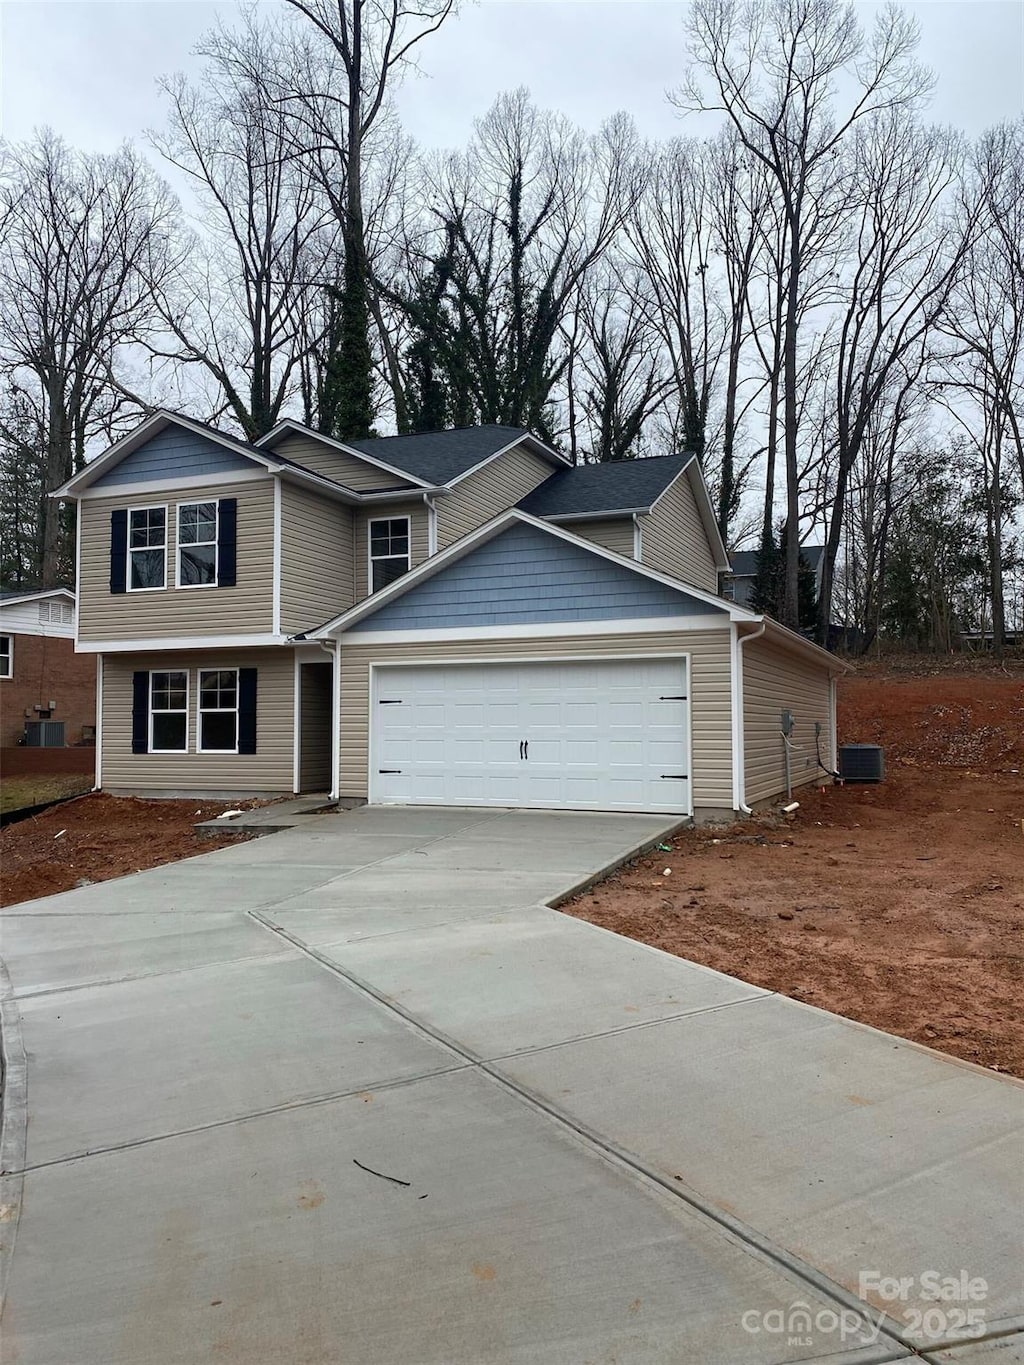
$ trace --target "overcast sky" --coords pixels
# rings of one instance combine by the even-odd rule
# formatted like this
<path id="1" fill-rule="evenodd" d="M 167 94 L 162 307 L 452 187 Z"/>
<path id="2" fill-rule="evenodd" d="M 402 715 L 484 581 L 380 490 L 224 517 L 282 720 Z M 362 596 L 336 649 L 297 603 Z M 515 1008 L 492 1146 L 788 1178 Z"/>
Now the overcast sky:
<path id="1" fill-rule="evenodd" d="M 683 123 L 664 97 L 679 81 L 683 65 L 683 4 L 660 0 L 486 0 L 467 6 L 421 49 L 424 75 L 408 79 L 398 98 L 405 126 L 427 145 L 452 146 L 465 142 L 474 118 L 485 111 L 499 91 L 526 83 L 538 104 L 557 108 L 591 129 L 619 108 L 632 113 L 643 135 L 659 136 L 681 131 Z M 0 114 L 4 136 L 19 140 L 46 123 L 84 149 L 107 150 L 163 121 L 163 107 L 155 83 L 158 75 L 197 67 L 190 49 L 219 15 L 230 18 L 235 4 L 176 0 L 126 0 L 101 4 L 90 0 L 0 0 Z M 1020 0 L 925 0 L 909 5 L 922 29 L 921 57 L 938 75 L 930 116 L 974 134 L 993 122 L 1017 115 L 1024 104 L 1024 2 Z M 865 1 L 860 7 L 869 21 L 877 6 Z"/>

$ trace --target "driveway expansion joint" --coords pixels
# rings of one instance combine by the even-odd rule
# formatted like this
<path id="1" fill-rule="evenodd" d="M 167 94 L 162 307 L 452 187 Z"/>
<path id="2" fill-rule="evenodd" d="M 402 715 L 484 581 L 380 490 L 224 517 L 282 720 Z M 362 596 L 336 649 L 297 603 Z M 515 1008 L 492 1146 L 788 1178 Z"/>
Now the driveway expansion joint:
<path id="1" fill-rule="evenodd" d="M 429 1024 L 369 983 L 286 930 L 276 927 L 258 909 L 250 912 L 251 917 L 271 932 L 281 936 L 333 973 L 433 1041 L 462 1057 L 467 1064 L 520 1102 L 572 1133 L 593 1155 L 672 1196 L 740 1242 L 750 1252 L 781 1269 L 843 1307 L 863 1317 L 870 1308 L 861 1298 L 740 1220 L 724 1212 L 694 1190 L 689 1191 L 626 1149 L 622 1148 L 517 1081 L 461 1043 Z M 917 1354 L 914 1346 L 887 1314 L 884 1321 L 878 1323 L 878 1330 L 889 1342 Z"/>

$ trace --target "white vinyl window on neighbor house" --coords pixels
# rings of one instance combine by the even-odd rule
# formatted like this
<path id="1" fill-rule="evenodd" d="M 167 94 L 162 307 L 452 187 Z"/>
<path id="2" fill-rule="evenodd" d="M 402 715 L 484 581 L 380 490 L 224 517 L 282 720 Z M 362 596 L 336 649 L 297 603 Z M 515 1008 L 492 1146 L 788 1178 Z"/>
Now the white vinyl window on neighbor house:
<path id="1" fill-rule="evenodd" d="M 411 566 L 410 517 L 399 517 L 370 520 L 368 530 L 370 569 L 369 587 L 371 592 L 376 592 L 387 586 L 409 571 Z"/>
<path id="2" fill-rule="evenodd" d="M 188 712 L 188 675 L 185 670 L 152 672 L 150 676 L 150 719 L 149 752 L 187 752 Z"/>
<path id="3" fill-rule="evenodd" d="M 218 501 L 178 504 L 177 587 L 217 586 Z"/>
<path id="4" fill-rule="evenodd" d="M 238 752 L 239 678 L 238 669 L 221 670 L 200 670 L 199 675 L 198 735 L 198 752 Z"/>
<path id="5" fill-rule="evenodd" d="M 11 679 L 13 675 L 13 637 L 9 635 L 0 635 L 0 679 Z"/>
<path id="6" fill-rule="evenodd" d="M 166 584 L 167 530 L 167 507 L 131 508 L 128 514 L 128 578 L 127 587 L 129 591 L 144 591 L 164 588 Z"/>

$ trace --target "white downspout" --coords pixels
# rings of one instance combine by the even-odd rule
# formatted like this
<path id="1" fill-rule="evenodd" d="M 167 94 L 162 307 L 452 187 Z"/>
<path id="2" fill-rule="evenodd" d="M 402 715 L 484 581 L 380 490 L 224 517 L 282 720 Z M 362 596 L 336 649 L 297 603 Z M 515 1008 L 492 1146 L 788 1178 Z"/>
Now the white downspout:
<path id="1" fill-rule="evenodd" d="M 321 641 L 319 643 L 321 649 L 330 656 L 332 664 L 332 709 L 331 732 L 332 754 L 331 758 L 332 786 L 330 799 L 336 801 L 340 798 L 340 640 Z"/>
<path id="2" fill-rule="evenodd" d="M 737 805 L 741 814 L 750 816 L 753 810 L 745 802 L 745 733 L 743 713 L 744 703 L 743 660 L 742 650 L 746 644 L 761 637 L 766 632 L 766 623 L 763 619 L 757 629 L 745 635 L 740 636 L 737 623 L 733 626 L 734 656 L 733 672 L 734 686 L 734 712 L 733 735 L 734 757 L 734 777 Z"/>

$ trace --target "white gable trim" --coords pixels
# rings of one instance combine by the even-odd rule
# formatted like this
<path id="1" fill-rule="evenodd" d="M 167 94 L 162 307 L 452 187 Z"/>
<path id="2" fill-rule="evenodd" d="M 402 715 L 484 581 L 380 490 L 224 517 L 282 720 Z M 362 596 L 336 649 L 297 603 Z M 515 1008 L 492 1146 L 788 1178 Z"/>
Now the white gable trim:
<path id="1" fill-rule="evenodd" d="M 254 443 L 257 448 L 272 448 L 273 443 L 282 439 L 290 433 L 306 437 L 404 480 L 420 488 L 428 489 L 434 487 L 429 482 L 333 438 L 312 430 L 291 419 L 285 419 L 269 432 Z"/>
<path id="2" fill-rule="evenodd" d="M 23 593 L 7 597 L 0 601 L 0 608 L 11 607 L 34 601 L 56 596 L 62 596 L 68 599 L 71 605 L 76 605 L 76 595 L 74 591 L 63 587 L 49 589 L 27 590 Z"/>
<path id="3" fill-rule="evenodd" d="M 731 624 L 727 615 L 716 615 L 602 619 L 566 622 L 545 622 L 515 625 L 476 626 L 414 630 L 367 630 L 344 634 L 339 638 L 343 648 L 367 645 L 439 643 L 603 636 L 657 634 L 729 629 Z"/>
<path id="4" fill-rule="evenodd" d="M 306 638 L 319 639 L 335 636 L 439 572 L 448 564 L 456 561 L 518 522 L 533 527 L 659 584 L 673 589 L 720 611 L 724 620 L 755 621 L 761 619 L 752 612 L 613 552 L 603 547 L 517 509 L 510 509 L 421 564 L 389 586 L 315 630 L 308 632 Z"/>
<path id="5" fill-rule="evenodd" d="M 572 467 L 571 462 L 565 457 L 525 430 L 524 433 L 489 455 L 470 468 L 449 481 L 446 487 L 453 488 L 494 461 L 520 445 L 531 445 L 547 459 L 561 465 Z"/>
<path id="6" fill-rule="evenodd" d="M 237 471 L 233 473 L 210 474 L 164 479 L 157 481 L 133 482 L 87 489 L 78 495 L 78 501 L 120 499 L 125 497 L 132 498 L 144 495 L 152 496 L 157 489 L 160 493 L 207 487 L 224 486 L 263 481 L 274 476 L 270 470 L 259 468 L 249 471 Z"/>
<path id="7" fill-rule="evenodd" d="M 221 445 L 234 453 L 268 469 L 276 468 L 274 463 L 250 447 L 230 436 L 215 431 L 178 414 L 160 410 L 147 419 L 131 433 L 117 442 L 49 496 L 54 497 L 74 496 L 95 482 L 98 477 L 139 448 L 169 425 L 177 425 L 196 435 Z"/>

